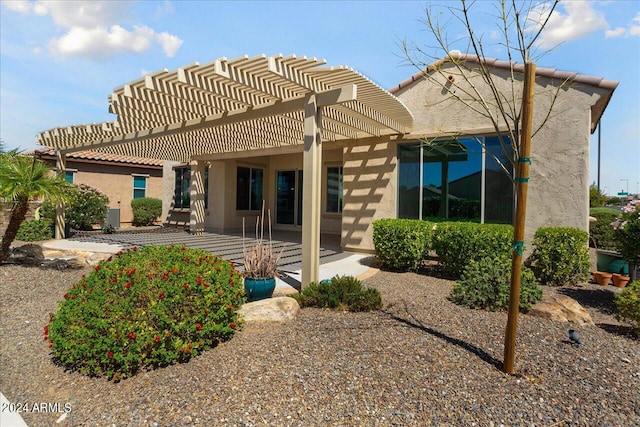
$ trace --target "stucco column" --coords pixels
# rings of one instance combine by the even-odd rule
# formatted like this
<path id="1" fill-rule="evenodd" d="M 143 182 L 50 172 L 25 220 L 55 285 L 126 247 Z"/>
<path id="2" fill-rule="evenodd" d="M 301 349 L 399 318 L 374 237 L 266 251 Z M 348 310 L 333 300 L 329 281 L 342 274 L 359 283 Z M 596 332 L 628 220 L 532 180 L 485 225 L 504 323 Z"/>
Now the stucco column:
<path id="1" fill-rule="evenodd" d="M 56 207 L 55 214 L 56 212 L 55 230 L 55 239 L 61 240 L 65 238 L 65 229 L 64 206 L 61 202 L 56 203 Z M 65 178 L 66 170 L 66 154 L 62 151 L 60 149 L 56 149 L 56 175 L 59 177 Z"/>
<path id="2" fill-rule="evenodd" d="M 321 176 L 322 154 L 322 143 L 320 131 L 321 127 L 321 114 L 318 108 L 315 93 L 311 93 L 308 97 L 305 107 L 304 130 L 303 179 L 302 247 L 302 269 L 301 276 L 303 288 L 312 282 L 317 282 L 319 278 L 320 223 L 321 197 Z"/>
<path id="3" fill-rule="evenodd" d="M 205 215 L 204 198 L 204 176 L 206 164 L 204 161 L 197 161 L 191 164 L 190 183 L 190 232 L 193 234 L 202 234 L 204 230 L 204 219 Z"/>

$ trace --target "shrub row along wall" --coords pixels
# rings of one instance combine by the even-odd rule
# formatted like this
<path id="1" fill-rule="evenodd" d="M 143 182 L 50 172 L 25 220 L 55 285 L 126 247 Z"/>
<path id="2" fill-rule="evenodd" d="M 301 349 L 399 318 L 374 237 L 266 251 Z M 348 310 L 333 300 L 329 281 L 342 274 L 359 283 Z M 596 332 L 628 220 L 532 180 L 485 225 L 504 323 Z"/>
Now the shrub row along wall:
<path id="1" fill-rule="evenodd" d="M 513 227 L 509 225 L 485 224 L 461 222 L 447 222 L 435 223 L 427 221 L 404 219 L 382 219 L 374 222 L 374 242 L 377 256 L 384 268 L 399 271 L 414 271 L 418 269 L 429 250 L 435 251 L 444 272 L 456 278 L 460 277 L 465 269 L 471 262 L 489 258 L 511 257 L 513 245 Z M 537 277 L 543 283 L 551 285 L 574 284 L 587 279 L 589 270 L 588 253 L 588 234 L 580 229 L 561 227 L 550 227 L 539 229 L 534 240 L 535 249 L 530 260 Z"/>

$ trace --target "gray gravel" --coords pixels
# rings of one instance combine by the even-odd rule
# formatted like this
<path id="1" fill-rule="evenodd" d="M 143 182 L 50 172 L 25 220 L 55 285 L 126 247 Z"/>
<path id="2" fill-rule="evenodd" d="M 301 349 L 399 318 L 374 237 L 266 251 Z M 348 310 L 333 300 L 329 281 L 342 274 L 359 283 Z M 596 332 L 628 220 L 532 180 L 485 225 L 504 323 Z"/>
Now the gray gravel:
<path id="1" fill-rule="evenodd" d="M 585 344 L 578 348 L 566 340 L 567 325 L 524 315 L 520 317 L 515 376 L 505 375 L 500 370 L 507 314 L 465 309 L 446 300 L 452 281 L 421 275 L 380 272 L 364 282 L 381 290 L 384 301 L 395 305 L 376 313 L 346 313 L 304 308 L 296 321 L 286 324 L 247 327 L 230 341 L 186 363 L 148 372 L 116 384 L 65 370 L 51 362 L 48 346 L 42 339 L 42 329 L 64 292 L 84 271 L 63 271 L 6 265 L 0 267 L 0 389 L 13 403 L 46 403 L 72 407 L 64 420 L 55 424 L 64 412 L 30 412 L 21 414 L 29 426 L 72 425 L 76 426 L 289 425 L 528 425 L 640 426 L 640 341 L 630 337 L 611 315 L 612 287 L 602 289 L 589 285 L 562 291 L 581 301 L 598 325 L 577 328 Z"/>

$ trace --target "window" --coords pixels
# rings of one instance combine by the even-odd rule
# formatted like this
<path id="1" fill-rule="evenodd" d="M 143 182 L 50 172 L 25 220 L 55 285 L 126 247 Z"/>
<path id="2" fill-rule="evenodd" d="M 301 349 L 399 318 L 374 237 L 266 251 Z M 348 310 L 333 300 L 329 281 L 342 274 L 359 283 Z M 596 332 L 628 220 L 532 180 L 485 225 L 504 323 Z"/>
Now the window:
<path id="1" fill-rule="evenodd" d="M 146 184 L 147 176 L 133 176 L 133 197 L 134 199 L 146 197 Z"/>
<path id="2" fill-rule="evenodd" d="M 65 171 L 65 180 L 70 183 L 73 183 L 74 181 L 74 171 Z"/>
<path id="3" fill-rule="evenodd" d="M 343 195 L 343 166 L 327 167 L 327 191 L 326 196 L 327 202 L 326 213 L 342 213 Z"/>
<path id="4" fill-rule="evenodd" d="M 175 176 L 174 199 L 174 208 L 179 209 L 186 208 L 190 207 L 190 167 L 181 167 L 175 169 Z"/>
<path id="5" fill-rule="evenodd" d="M 468 137 L 427 143 L 403 144 L 398 147 L 399 178 L 398 187 L 398 216 L 402 218 L 411 218 L 426 219 L 433 217 L 446 218 L 460 218 L 479 222 L 504 223 L 512 223 L 514 197 L 512 180 L 508 174 L 512 174 L 511 165 L 503 149 L 504 144 L 508 151 L 510 143 L 508 139 L 501 145 L 499 137 Z M 503 170 L 501 164 L 506 167 L 507 171 Z"/>
<path id="6" fill-rule="evenodd" d="M 238 167 L 237 169 L 236 198 L 236 210 L 260 210 L 262 205 L 263 195 L 263 170 L 258 168 Z"/>
<path id="7" fill-rule="evenodd" d="M 174 189 L 174 202 L 173 209 L 190 209 L 190 185 L 191 171 L 190 167 L 179 167 L 174 169 L 175 174 Z M 209 172 L 209 168 L 207 165 L 204 170 L 204 201 L 205 209 L 208 209 L 208 192 Z"/>

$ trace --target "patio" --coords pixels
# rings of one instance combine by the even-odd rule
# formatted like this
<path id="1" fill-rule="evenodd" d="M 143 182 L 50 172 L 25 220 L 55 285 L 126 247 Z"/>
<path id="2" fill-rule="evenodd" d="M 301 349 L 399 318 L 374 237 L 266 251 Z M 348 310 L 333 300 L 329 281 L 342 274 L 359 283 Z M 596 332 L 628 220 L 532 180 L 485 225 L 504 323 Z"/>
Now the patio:
<path id="1" fill-rule="evenodd" d="M 243 261 L 243 239 L 241 233 L 219 233 L 205 232 L 197 236 L 181 229 L 173 228 L 160 228 L 155 230 L 139 231 L 126 231 L 113 234 L 92 234 L 47 242 L 44 246 L 49 249 L 67 250 L 72 249 L 99 252 L 105 250 L 98 247 L 109 244 L 113 253 L 117 250 L 152 245 L 185 245 L 191 248 L 200 248 L 233 262 L 241 269 Z M 340 235 L 322 234 L 320 242 L 320 280 L 332 277 L 337 274 L 357 276 L 370 268 L 361 261 L 367 256 L 342 252 L 340 246 Z M 301 286 L 302 252 L 301 233 L 294 231 L 283 231 L 279 230 L 272 233 L 273 251 L 282 252 L 279 271 L 284 275 L 279 281 L 279 286 L 288 285 L 300 291 Z M 250 244 L 255 238 L 250 232 L 246 237 L 246 243 Z"/>

